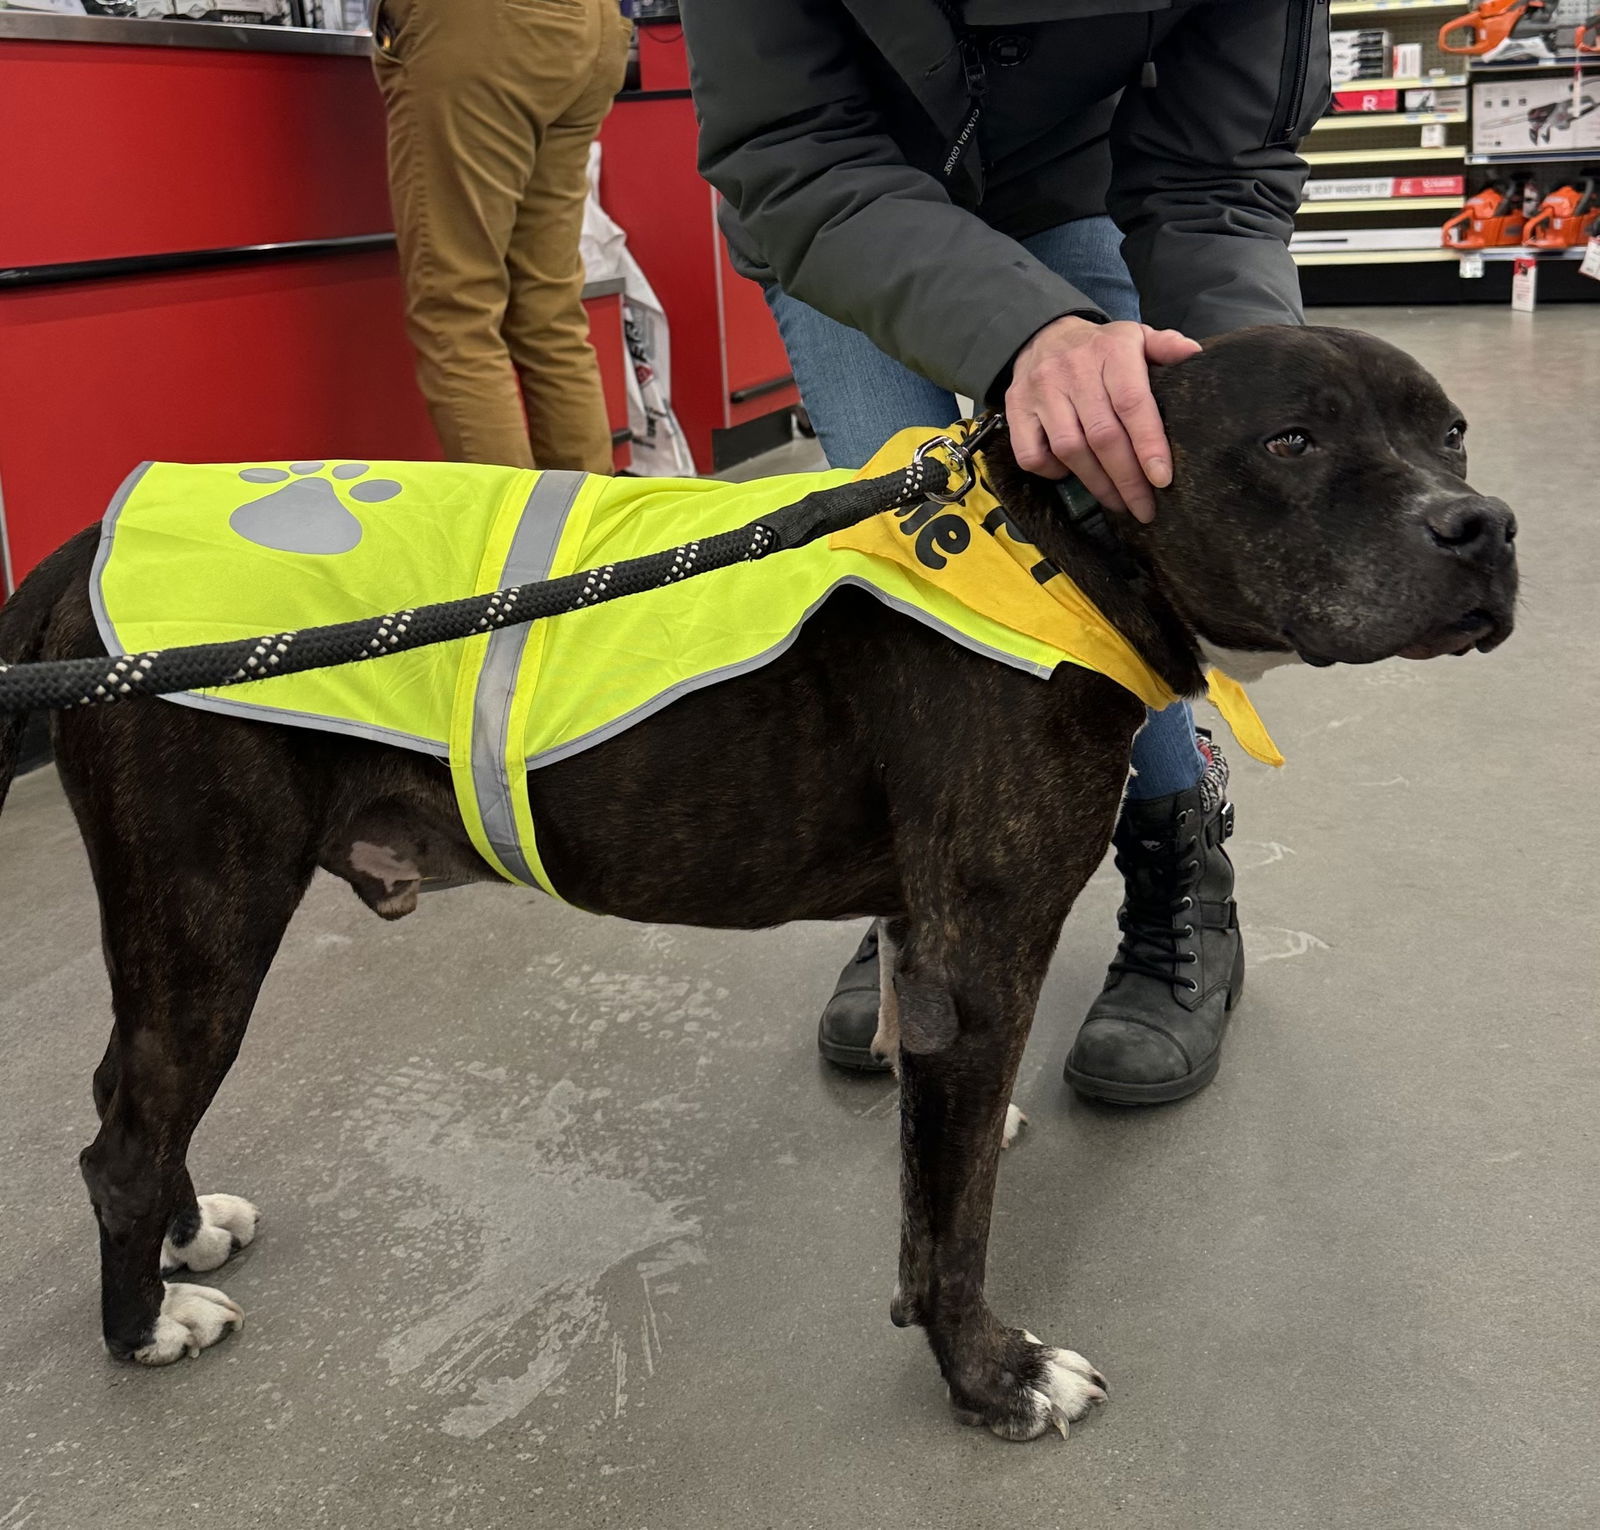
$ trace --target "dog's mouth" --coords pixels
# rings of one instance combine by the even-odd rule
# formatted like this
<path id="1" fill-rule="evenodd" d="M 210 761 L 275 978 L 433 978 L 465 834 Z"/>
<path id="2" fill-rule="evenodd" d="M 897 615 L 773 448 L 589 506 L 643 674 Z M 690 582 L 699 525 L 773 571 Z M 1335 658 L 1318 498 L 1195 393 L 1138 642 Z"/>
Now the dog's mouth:
<path id="1" fill-rule="evenodd" d="M 1504 638 L 1493 614 L 1483 608 L 1475 608 L 1453 622 L 1398 651 L 1398 657 L 1414 660 L 1424 660 L 1447 655 L 1460 656 L 1473 651 L 1486 652 Z"/>
<path id="2" fill-rule="evenodd" d="M 1420 661 L 1448 655 L 1461 656 L 1474 651 L 1486 653 L 1503 643 L 1511 630 L 1510 617 L 1477 606 L 1450 622 L 1433 628 L 1404 646 L 1379 653 L 1364 654 L 1359 657 L 1317 650 L 1307 646 L 1286 628 L 1284 635 L 1307 664 L 1317 667 L 1329 667 L 1335 664 L 1367 664 L 1394 657 Z"/>

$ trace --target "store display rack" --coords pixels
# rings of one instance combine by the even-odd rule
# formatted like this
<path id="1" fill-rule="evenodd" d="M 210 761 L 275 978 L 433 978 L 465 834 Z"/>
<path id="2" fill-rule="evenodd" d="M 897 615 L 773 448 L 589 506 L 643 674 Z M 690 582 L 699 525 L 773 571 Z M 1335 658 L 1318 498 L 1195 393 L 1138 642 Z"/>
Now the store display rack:
<path id="1" fill-rule="evenodd" d="M 1417 103 L 1420 109 L 1329 114 L 1322 118 L 1301 148 L 1314 179 L 1407 180 L 1462 175 L 1463 194 L 1308 199 L 1298 212 L 1295 257 L 1309 301 L 1347 301 L 1362 289 L 1360 271 L 1370 266 L 1373 300 L 1472 301 L 1499 289 L 1500 282 L 1456 281 L 1457 274 L 1476 275 L 1484 269 L 1474 261 L 1462 271 L 1461 252 L 1442 247 L 1426 228 L 1440 226 L 1498 171 L 1533 172 L 1538 183 L 1560 184 L 1561 167 L 1600 166 L 1600 148 L 1537 147 L 1486 153 L 1473 151 L 1471 104 L 1473 81 L 1522 74 L 1533 80 L 1564 72 L 1600 82 L 1600 58 L 1487 63 L 1442 51 L 1438 41 L 1441 24 L 1472 7 L 1463 0 L 1334 0 L 1329 8 L 1335 28 L 1379 28 L 1389 33 L 1392 45 L 1420 45 L 1421 75 L 1364 79 L 1334 86 L 1337 91 L 1397 92 L 1403 109 L 1406 91 L 1430 89 L 1457 93 L 1438 102 Z M 1582 251 L 1533 251 L 1505 248 L 1475 252 L 1496 265 L 1527 255 L 1564 267 L 1581 258 Z M 1414 232 L 1415 248 L 1328 248 L 1344 235 L 1378 244 L 1408 245 Z M 1569 295 L 1600 298 L 1600 284 L 1563 277 Z M 1578 0 L 1556 0 L 1565 14 Z"/>

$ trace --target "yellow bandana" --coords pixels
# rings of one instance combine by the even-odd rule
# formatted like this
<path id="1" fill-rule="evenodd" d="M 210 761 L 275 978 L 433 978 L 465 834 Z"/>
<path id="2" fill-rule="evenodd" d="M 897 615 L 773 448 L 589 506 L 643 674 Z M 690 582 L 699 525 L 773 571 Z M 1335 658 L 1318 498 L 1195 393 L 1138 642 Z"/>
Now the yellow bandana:
<path id="1" fill-rule="evenodd" d="M 1045 562 L 1038 548 L 1017 536 L 998 501 L 980 479 L 957 505 L 931 503 L 879 515 L 830 537 L 830 546 L 889 560 L 992 620 L 1057 649 L 1071 661 L 1105 675 L 1157 710 L 1179 698 L 1067 575 Z M 1228 724 L 1241 747 L 1254 758 L 1274 767 L 1285 762 L 1239 683 L 1214 667 L 1207 674 L 1207 696 Z M 891 473 L 908 463 L 918 445 L 943 432 L 919 428 L 899 432 L 861 471 L 861 478 Z"/>

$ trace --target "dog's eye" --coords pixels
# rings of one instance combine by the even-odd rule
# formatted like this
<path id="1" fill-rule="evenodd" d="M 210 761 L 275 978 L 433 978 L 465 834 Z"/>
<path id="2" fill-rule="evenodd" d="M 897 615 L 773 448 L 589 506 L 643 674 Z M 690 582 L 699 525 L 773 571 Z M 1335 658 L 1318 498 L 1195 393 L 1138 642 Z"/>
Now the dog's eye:
<path id="1" fill-rule="evenodd" d="M 1466 428 L 1465 421 L 1457 421 L 1448 431 L 1445 440 L 1446 449 L 1452 451 L 1464 451 Z"/>
<path id="2" fill-rule="evenodd" d="M 1286 431 L 1267 439 L 1263 444 L 1268 452 L 1276 456 L 1287 458 L 1299 457 L 1305 454 L 1314 444 L 1308 434 L 1299 430 Z"/>

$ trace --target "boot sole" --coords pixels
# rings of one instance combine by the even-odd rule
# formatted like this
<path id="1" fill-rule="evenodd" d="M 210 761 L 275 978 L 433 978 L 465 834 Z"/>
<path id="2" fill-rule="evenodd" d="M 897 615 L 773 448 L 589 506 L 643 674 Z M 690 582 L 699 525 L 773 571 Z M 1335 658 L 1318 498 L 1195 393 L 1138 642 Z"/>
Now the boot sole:
<path id="1" fill-rule="evenodd" d="M 847 1046 L 830 1040 L 819 1027 L 817 1044 L 819 1052 L 824 1059 L 834 1066 L 851 1072 L 884 1074 L 891 1071 L 889 1063 L 876 1057 L 870 1049 Z"/>
<path id="2" fill-rule="evenodd" d="M 1217 1050 L 1196 1069 L 1178 1079 L 1154 1084 L 1134 1084 L 1077 1073 L 1068 1062 L 1064 1070 L 1065 1079 L 1077 1093 L 1085 1097 L 1118 1104 L 1154 1104 L 1174 1102 L 1198 1092 L 1213 1080 L 1220 1066 L 1221 1048 L 1220 1039 Z M 1239 1001 L 1244 984 L 1244 959 L 1242 945 L 1236 957 L 1225 1006 L 1225 1013 L 1231 1014 Z"/>

